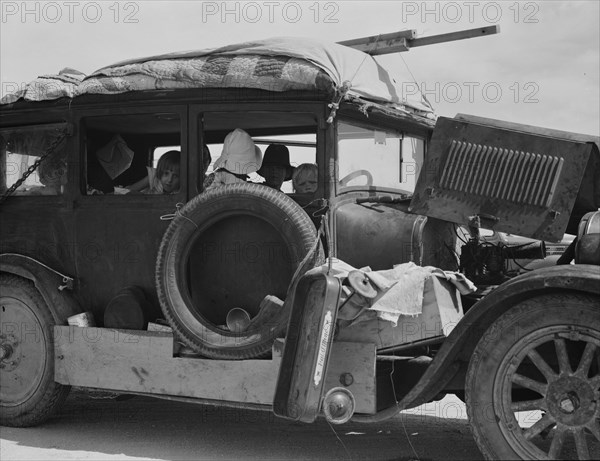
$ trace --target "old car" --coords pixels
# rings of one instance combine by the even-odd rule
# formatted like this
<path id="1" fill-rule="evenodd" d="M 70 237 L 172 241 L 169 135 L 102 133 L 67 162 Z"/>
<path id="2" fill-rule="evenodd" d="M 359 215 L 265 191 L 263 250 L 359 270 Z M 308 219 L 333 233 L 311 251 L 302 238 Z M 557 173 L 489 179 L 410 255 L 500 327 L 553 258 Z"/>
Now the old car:
<path id="1" fill-rule="evenodd" d="M 41 424 L 58 409 L 72 386 L 273 410 L 278 416 L 312 423 L 322 413 L 330 422 L 376 422 L 451 392 L 465 399 L 476 442 L 487 459 L 596 458 L 600 457 L 600 314 L 599 227 L 600 185 L 598 140 L 592 137 L 464 115 L 438 118 L 422 100 L 407 100 L 397 93 L 392 78 L 370 57 L 372 39 L 335 45 L 313 40 L 273 39 L 214 49 L 137 59 L 112 65 L 85 77 L 71 70 L 36 80 L 20 93 L 3 98 L 0 114 L 1 271 L 0 422 L 13 427 Z M 206 166 L 216 159 L 229 132 L 243 128 L 262 151 L 273 142 L 287 146 L 292 166 L 308 163 L 318 166 L 317 190 L 299 194 L 286 185 L 281 191 L 266 187 L 252 174 L 249 181 L 205 190 Z M 372 283 L 363 277 L 410 263 L 416 268 L 429 267 L 473 281 L 478 291 L 462 294 L 449 281 L 427 281 L 416 312 L 393 323 L 371 316 L 361 322 L 340 313 L 356 293 L 369 300 Z M 143 179 L 165 151 L 180 151 L 180 188 L 168 194 L 127 194 L 127 186 Z M 508 269 L 509 261 L 545 258 L 544 242 L 560 242 L 566 232 L 577 236 L 557 264 L 517 275 Z M 484 229 L 529 238 L 524 244 L 486 238 Z M 407 48 L 417 38 L 406 30 L 396 38 Z M 353 269 L 341 276 L 334 271 L 342 263 Z"/>

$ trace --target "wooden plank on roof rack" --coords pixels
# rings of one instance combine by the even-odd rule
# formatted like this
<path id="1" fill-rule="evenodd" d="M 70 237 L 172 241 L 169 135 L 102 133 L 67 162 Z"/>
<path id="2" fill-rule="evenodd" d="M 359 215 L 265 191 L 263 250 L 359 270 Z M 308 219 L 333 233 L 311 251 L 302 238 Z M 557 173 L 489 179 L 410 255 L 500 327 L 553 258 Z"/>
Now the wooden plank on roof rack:
<path id="1" fill-rule="evenodd" d="M 415 38 L 417 34 L 416 30 L 412 29 L 397 32 L 377 35 L 355 39 L 338 42 L 339 44 L 351 47 L 369 54 L 372 55 L 385 54 L 403 51 L 408 51 L 407 40 Z"/>
<path id="2" fill-rule="evenodd" d="M 407 51 L 414 47 L 422 46 L 479 37 L 496 34 L 500 32 L 499 24 L 490 26 L 424 37 L 416 37 L 416 30 L 406 30 L 393 33 L 384 34 L 337 42 L 340 44 L 357 49 L 371 55 L 379 55 Z"/>
<path id="3" fill-rule="evenodd" d="M 485 27 L 460 31 L 455 32 L 424 37 L 416 38 L 408 42 L 410 47 L 416 47 L 459 40 L 481 37 L 496 34 L 500 32 L 500 25 L 494 25 Z"/>

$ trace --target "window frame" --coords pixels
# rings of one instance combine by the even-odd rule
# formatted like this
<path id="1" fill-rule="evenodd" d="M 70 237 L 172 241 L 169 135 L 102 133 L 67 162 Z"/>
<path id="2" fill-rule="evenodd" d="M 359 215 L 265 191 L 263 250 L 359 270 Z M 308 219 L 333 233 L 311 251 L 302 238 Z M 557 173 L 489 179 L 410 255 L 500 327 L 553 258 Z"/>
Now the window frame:
<path id="1" fill-rule="evenodd" d="M 74 122 L 78 129 L 79 173 L 78 171 L 79 180 L 77 186 L 77 197 L 87 202 L 102 201 L 108 200 L 124 204 L 144 202 L 170 203 L 175 199 L 182 202 L 187 201 L 189 185 L 187 180 L 188 164 L 188 112 L 186 104 L 169 104 L 167 105 L 129 105 L 125 106 L 111 105 L 110 107 L 77 111 Z M 159 114 L 163 113 L 175 113 L 179 115 L 181 148 L 180 173 L 180 179 L 181 183 L 179 192 L 171 194 L 87 194 L 88 178 L 87 174 L 88 168 L 86 137 L 86 120 L 94 117 L 129 116 Z"/>
<path id="2" fill-rule="evenodd" d="M 10 200 L 23 200 L 31 201 L 35 198 L 36 201 L 49 202 L 61 202 L 65 203 L 71 195 L 71 191 L 74 185 L 76 179 L 74 176 L 74 161 L 71 152 L 73 133 L 73 128 L 72 123 L 64 119 L 60 120 L 54 118 L 47 121 L 41 120 L 37 120 L 33 123 L 18 123 L 18 120 L 11 124 L 2 124 L 0 127 L 0 133 L 5 132 L 29 131 L 33 129 L 64 129 L 66 133 L 64 149 L 65 153 L 64 158 L 67 164 L 67 181 L 61 194 L 40 195 L 34 194 L 10 194 Z M 23 177 L 24 171 L 19 174 L 17 181 Z M 7 191 L 11 188 L 13 184 L 6 184 Z M 39 166 L 33 173 L 38 171 Z"/>
<path id="3" fill-rule="evenodd" d="M 241 114 L 264 113 L 294 113 L 313 116 L 315 121 L 315 160 L 319 173 L 319 182 L 317 191 L 310 195 L 314 197 L 323 197 L 325 193 L 326 164 L 325 153 L 325 135 L 326 129 L 323 103 L 291 101 L 293 102 L 257 102 L 216 104 L 212 103 L 202 104 L 190 104 L 189 113 L 190 152 L 198 152 L 205 139 L 204 119 L 212 113 L 237 113 Z M 201 192 L 197 186 L 198 175 L 193 173 L 199 171 L 199 156 L 193 155 L 190 159 L 189 175 L 188 179 L 190 186 L 189 190 L 191 197 Z M 212 163 L 220 156 L 222 152 L 211 152 Z M 288 193 L 290 197 L 299 197 L 306 194 Z M 232 126 L 230 132 L 237 127 L 246 130 L 246 126 Z M 261 138 L 268 136 L 262 134 L 254 137 Z M 265 149 L 261 148 L 263 155 Z M 209 168 L 208 173 L 213 172 Z M 252 132 L 252 128 L 247 129 Z"/>
<path id="4" fill-rule="evenodd" d="M 333 181 L 334 183 L 334 197 L 341 197 L 351 193 L 388 193 L 401 195 L 402 194 L 411 193 L 398 188 L 394 188 L 378 186 L 372 186 L 362 185 L 345 187 L 342 191 L 340 188 L 339 181 L 340 177 L 339 173 L 340 169 L 339 129 L 338 128 L 340 123 L 349 124 L 367 130 L 393 132 L 399 134 L 400 144 L 400 169 L 404 162 L 403 142 L 408 137 L 415 138 L 421 140 L 423 144 L 423 162 L 422 169 L 427 155 L 428 139 L 424 136 L 408 130 L 401 130 L 393 127 L 388 124 L 380 124 L 370 123 L 366 121 L 351 117 L 342 116 L 335 119 L 334 141 L 335 143 L 335 168 Z M 415 187 L 418 180 L 418 176 L 415 182 Z M 398 173 L 402 174 L 401 169 Z"/>

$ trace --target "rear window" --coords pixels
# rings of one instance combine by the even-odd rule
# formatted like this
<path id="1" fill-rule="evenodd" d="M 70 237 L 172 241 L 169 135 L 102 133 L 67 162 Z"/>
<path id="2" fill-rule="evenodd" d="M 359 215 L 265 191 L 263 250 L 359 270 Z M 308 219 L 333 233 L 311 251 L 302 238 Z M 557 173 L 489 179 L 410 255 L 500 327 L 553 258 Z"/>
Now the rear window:
<path id="1" fill-rule="evenodd" d="M 13 194 L 19 196 L 54 196 L 63 194 L 68 180 L 67 170 L 66 143 L 66 124 L 52 124 L 0 129 L 0 166 L 2 170 L 0 176 L 0 193 L 5 193 L 9 188 L 22 179 L 28 170 L 32 172 L 18 186 Z M 50 152 L 53 145 L 54 149 Z"/>

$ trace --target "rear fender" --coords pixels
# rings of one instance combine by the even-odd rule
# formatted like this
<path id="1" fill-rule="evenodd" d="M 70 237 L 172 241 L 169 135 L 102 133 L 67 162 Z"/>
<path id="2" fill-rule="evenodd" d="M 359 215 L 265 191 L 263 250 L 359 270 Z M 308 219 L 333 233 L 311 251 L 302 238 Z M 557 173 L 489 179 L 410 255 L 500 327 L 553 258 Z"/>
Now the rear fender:
<path id="1" fill-rule="evenodd" d="M 82 311 L 80 305 L 68 291 L 69 280 L 64 280 L 62 276 L 44 265 L 35 259 L 22 255 L 16 254 L 0 254 L 0 271 L 16 275 L 31 280 L 39 291 L 50 310 L 56 323 L 60 325 L 65 324 L 67 318 Z"/>

